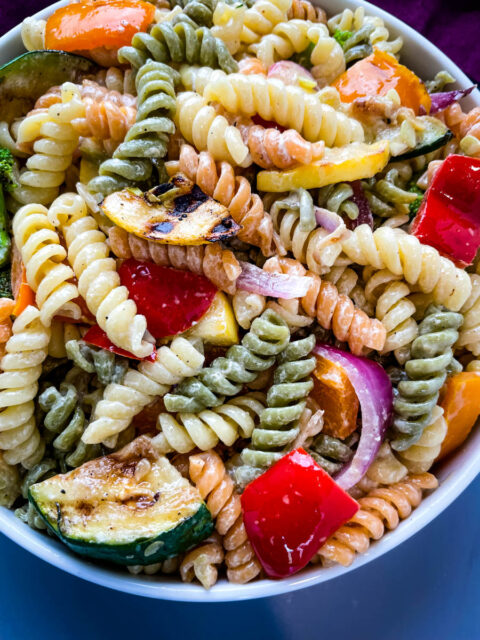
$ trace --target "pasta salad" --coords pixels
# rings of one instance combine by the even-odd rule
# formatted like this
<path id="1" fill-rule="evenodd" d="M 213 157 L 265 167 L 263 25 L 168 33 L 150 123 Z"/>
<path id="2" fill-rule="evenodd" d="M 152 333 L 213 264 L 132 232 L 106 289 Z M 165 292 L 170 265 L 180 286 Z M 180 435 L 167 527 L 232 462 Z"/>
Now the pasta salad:
<path id="1" fill-rule="evenodd" d="M 423 80 L 402 63 L 402 38 L 391 36 L 382 19 L 359 8 L 331 16 L 308 0 L 259 0 L 236 3 L 219 0 L 81 0 L 55 10 L 47 20 L 27 18 L 21 27 L 26 53 L 0 68 L 0 495 L 0 503 L 33 528 L 55 536 L 77 554 L 123 566 L 134 574 L 175 574 L 211 589 L 220 575 L 235 583 L 289 576 L 310 564 L 346 566 L 405 518 L 438 483 L 431 467 L 465 442 L 480 413 L 480 264 L 480 107 L 465 113 L 460 101 L 474 89 L 447 90 L 456 80 L 445 71 Z"/>

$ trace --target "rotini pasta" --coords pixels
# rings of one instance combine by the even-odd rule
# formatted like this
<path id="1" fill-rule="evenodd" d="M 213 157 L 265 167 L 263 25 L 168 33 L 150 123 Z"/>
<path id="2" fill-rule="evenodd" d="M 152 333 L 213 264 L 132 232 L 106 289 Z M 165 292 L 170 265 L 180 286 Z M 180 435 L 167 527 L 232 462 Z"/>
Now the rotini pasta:
<path id="1" fill-rule="evenodd" d="M 20 493 L 20 478 L 17 467 L 6 463 L 1 452 L 0 454 L 0 505 L 9 508 L 13 505 Z"/>
<path id="2" fill-rule="evenodd" d="M 467 348 L 474 356 L 480 356 L 480 275 L 470 274 L 472 286 L 472 292 L 471 294 L 461 309 L 463 316 L 463 323 L 460 329 L 459 338 L 456 346 Z"/>
<path id="3" fill-rule="evenodd" d="M 128 368 L 128 360 L 118 357 L 113 353 L 103 349 L 96 349 L 82 341 L 73 339 L 66 342 L 65 345 L 66 354 L 71 361 L 79 368 L 87 373 L 94 374 L 98 377 L 99 384 L 106 385 L 112 383 L 121 383 L 122 380 Z"/>
<path id="4" fill-rule="evenodd" d="M 73 269 L 64 263 L 67 255 L 53 224 L 48 217 L 48 210 L 42 205 L 29 204 L 19 209 L 15 215 L 13 222 L 13 232 L 16 244 L 21 254 L 23 262 L 26 268 L 26 275 L 29 286 L 36 292 L 36 302 L 40 311 L 40 320 L 45 326 L 50 327 L 54 315 L 62 315 L 77 319 L 81 317 L 81 311 L 78 305 L 74 301 L 79 296 L 77 286 L 71 281 L 74 276 Z"/>
<path id="5" fill-rule="evenodd" d="M 183 137 L 201 151 L 208 151 L 216 161 L 224 161 L 234 165 L 247 166 L 251 164 L 251 159 L 248 148 L 243 141 L 240 132 L 235 126 L 231 126 L 226 118 L 216 112 L 215 108 L 209 105 L 200 95 L 193 92 L 183 92 L 177 97 L 175 123 Z"/>
<path id="6" fill-rule="evenodd" d="M 239 239 L 260 247 L 265 256 L 273 254 L 275 237 L 271 218 L 264 210 L 262 202 L 258 194 L 252 194 L 251 186 L 248 180 L 242 176 L 236 176 L 233 167 L 227 163 L 223 161 L 218 168 L 213 157 L 209 152 L 198 153 L 190 145 L 182 145 L 179 161 L 166 166 L 170 176 L 180 171 L 199 186 L 203 191 L 228 208 L 233 218 L 242 228 L 238 235 Z"/>
<path id="7" fill-rule="evenodd" d="M 252 44 L 258 41 L 262 36 L 270 33 L 275 25 L 286 20 L 288 12 L 292 5 L 292 0 L 257 0 L 254 5 L 245 12 L 243 23 L 243 29 L 241 33 L 241 42 L 247 44 Z"/>
<path id="8" fill-rule="evenodd" d="M 235 293 L 235 282 L 241 272 L 241 267 L 232 251 L 221 248 L 218 244 L 191 246 L 163 245 L 137 237 L 116 226 L 109 229 L 109 245 L 114 255 L 122 259 L 127 259 L 133 257 L 138 260 L 151 261 L 157 264 L 191 271 L 200 275 L 204 275 L 208 278 L 220 289 L 231 294 Z"/>
<path id="9" fill-rule="evenodd" d="M 211 32 L 214 37 L 223 41 L 232 55 L 238 52 L 241 47 L 241 35 L 243 30 L 245 13 L 248 7 L 244 4 L 231 5 L 225 2 L 218 2 L 213 15 L 213 25 Z"/>
<path id="10" fill-rule="evenodd" d="M 439 454 L 440 453 L 441 445 L 447 433 L 447 424 L 443 416 L 443 409 L 437 405 L 433 410 L 429 422 L 424 429 L 420 438 L 417 442 L 406 449 L 396 454 L 397 459 L 407 468 L 410 473 L 422 473 L 428 471 Z"/>
<path id="11" fill-rule="evenodd" d="M 165 156 L 167 152 L 168 135 L 174 133 L 175 129 L 172 118 L 176 108 L 175 85 L 179 80 L 178 72 L 163 63 L 149 60 L 143 64 L 136 74 L 137 105 L 136 122 L 128 131 L 123 142 L 116 149 L 112 158 L 104 161 L 99 168 L 99 176 L 92 179 L 87 188 L 94 193 L 98 192 L 104 195 L 138 182 L 143 182 L 149 179 L 152 173 L 152 162 Z"/>
<path id="12" fill-rule="evenodd" d="M 209 589 L 216 583 L 218 576 L 218 571 L 215 565 L 220 565 L 224 559 L 224 554 L 220 537 L 215 532 L 198 546 L 188 552 L 183 559 L 180 565 L 180 573 L 181 577 L 184 582 L 191 582 L 196 577 L 205 589 Z"/>
<path id="13" fill-rule="evenodd" d="M 348 342 L 351 352 L 358 355 L 369 349 L 382 350 L 385 342 L 386 334 L 385 328 L 379 320 L 369 318 L 366 313 L 357 308 L 349 297 L 339 293 L 338 289 L 331 283 L 322 279 L 314 273 L 305 271 L 304 276 L 311 279 L 310 289 L 301 301 L 302 307 L 308 317 L 315 318 L 319 325 L 325 329 L 332 330 L 336 338 L 342 342 Z M 266 264 L 266 269 L 271 267 L 278 272 L 287 273 L 293 270 L 295 274 L 299 274 L 299 262 L 288 258 L 269 258 Z"/>
<path id="14" fill-rule="evenodd" d="M 330 563 L 338 563 L 348 567 L 353 561 L 356 553 L 365 553 L 370 546 L 370 541 L 379 539 L 385 534 L 385 529 L 390 530 L 395 529 L 400 521 L 408 517 L 413 509 L 419 505 L 423 497 L 423 491 L 434 489 L 438 486 L 438 482 L 433 474 L 426 473 L 422 474 L 407 476 L 402 482 L 396 483 L 388 487 L 374 489 L 364 497 L 359 499 L 360 509 L 350 521 L 335 532 L 320 549 L 314 560 Z"/>
<path id="15" fill-rule="evenodd" d="M 105 235 L 100 231 L 94 218 L 88 214 L 84 200 L 76 194 L 67 194 L 59 197 L 49 210 L 49 219 L 56 226 L 60 227 L 64 235 L 68 251 L 68 259 L 78 280 L 78 289 L 89 309 L 96 317 L 98 323 L 114 344 L 142 358 L 152 353 L 153 345 L 145 340 L 146 324 L 145 317 L 136 313 L 136 304 L 130 299 L 126 287 L 121 286 L 114 259 L 110 257 Z"/>
<path id="16" fill-rule="evenodd" d="M 368 225 L 360 225 L 341 241 L 343 251 L 351 261 L 361 265 L 369 265 L 379 270 L 385 268 L 395 275 L 403 276 L 409 285 L 417 285 L 423 293 L 432 293 L 434 301 L 453 311 L 458 311 L 468 299 L 472 287 L 469 276 L 466 272 L 458 268 L 447 258 L 440 256 L 437 250 L 430 246 L 421 244 L 417 238 L 401 230 L 382 227 L 373 232 Z"/>
<path id="17" fill-rule="evenodd" d="M 21 36 L 24 46 L 28 51 L 41 50 L 45 49 L 45 36 L 46 20 L 28 17 L 22 22 L 21 31 Z"/>
<path id="18" fill-rule="evenodd" d="M 40 312 L 32 306 L 28 306 L 16 319 L 12 328 L 12 335 L 6 345 L 6 352 L 0 363 L 1 370 L 0 379 L 0 451 L 3 451 L 3 460 L 10 465 L 21 464 L 28 469 L 40 462 L 44 451 L 44 444 L 35 423 L 33 402 L 38 390 L 38 380 L 42 371 L 42 364 L 46 357 L 50 335 L 49 329 L 40 322 Z"/>
<path id="19" fill-rule="evenodd" d="M 353 456 L 354 452 L 352 446 L 357 441 L 357 435 L 353 434 L 343 441 L 335 437 L 320 433 L 314 439 L 308 448 L 308 452 L 314 459 L 325 471 L 331 475 L 337 473 Z"/>
<path id="20" fill-rule="evenodd" d="M 433 305 L 427 309 L 425 318 L 418 327 L 419 335 L 411 344 L 411 358 L 405 365 L 406 380 L 400 381 L 397 388 L 398 392 L 394 400 L 394 411 L 393 428 L 396 435 L 391 446 L 398 451 L 404 451 L 419 440 L 426 426 L 430 423 L 432 412 L 437 403 L 440 389 L 445 381 L 448 371 L 460 366 L 454 361 L 452 347 L 458 339 L 458 330 L 463 320 L 462 314 L 445 311 Z"/>
<path id="21" fill-rule="evenodd" d="M 13 209 L 20 205 L 33 203 L 47 205 L 51 203 L 58 194 L 58 188 L 64 181 L 66 172 L 72 161 L 72 156 L 78 144 L 78 135 L 72 125 L 72 120 L 82 116 L 84 112 L 84 106 L 80 98 L 79 89 L 71 83 L 64 83 L 61 90 L 62 104 L 54 104 L 48 109 L 35 111 L 20 123 L 17 133 L 17 143 L 23 148 L 28 148 L 33 143 L 34 154 L 27 160 L 26 168 L 20 172 L 19 185 L 10 196 Z"/>
<path id="22" fill-rule="evenodd" d="M 325 23 L 327 19 L 325 11 L 321 8 L 313 4 L 307 0 L 293 0 L 292 4 L 287 13 L 288 20 L 295 19 L 308 20 L 312 22 Z"/>
<path id="23" fill-rule="evenodd" d="M 264 296 L 250 292 L 238 290 L 234 294 L 232 302 L 236 320 L 243 329 L 249 329 L 253 320 L 262 314 L 266 307 L 266 300 Z"/>
<path id="24" fill-rule="evenodd" d="M 127 428 L 136 414 L 149 404 L 158 396 L 162 396 L 167 392 L 171 385 L 178 384 L 183 378 L 195 375 L 202 367 L 204 360 L 203 354 L 199 351 L 186 338 L 176 337 L 169 347 L 163 346 L 158 349 L 155 362 L 142 362 L 136 370 L 129 367 L 121 383 L 111 383 L 105 388 L 102 400 L 97 404 L 92 420 L 83 434 L 82 439 L 86 444 L 97 444 L 117 435 Z"/>
<path id="25" fill-rule="evenodd" d="M 245 448 L 241 455 L 243 463 L 247 466 L 245 473 L 243 467 L 236 468 L 235 475 L 238 483 L 243 486 L 249 481 L 282 457 L 282 452 L 294 442 L 299 432 L 299 421 L 305 408 L 306 402 L 305 398 L 314 386 L 310 376 L 315 367 L 315 358 L 310 354 L 315 344 L 315 337 L 312 335 L 307 338 L 301 339 L 290 343 L 278 357 L 278 365 L 275 371 L 273 383 L 267 394 L 267 406 L 260 416 L 260 423 L 253 431 L 251 435 L 251 446 Z M 251 468 L 256 469 L 252 475 Z"/>
<path id="26" fill-rule="evenodd" d="M 364 132 L 360 123 L 328 105 L 321 102 L 315 94 L 307 94 L 300 88 L 284 84 L 280 80 L 257 75 L 246 75 L 238 73 L 233 73 L 212 81 L 205 87 L 204 98 L 210 101 L 218 101 L 228 112 L 251 116 L 257 114 L 266 121 L 274 121 L 283 126 L 295 129 L 307 140 L 312 142 L 323 140 L 327 146 L 339 146 L 364 139 Z"/>
<path id="27" fill-rule="evenodd" d="M 277 355 L 286 348 L 290 337 L 290 333 L 286 324 L 280 316 L 272 311 L 267 309 L 260 317 L 254 320 L 248 333 L 243 337 L 241 344 L 230 347 L 224 357 L 217 358 L 206 368 L 201 371 L 196 378 L 187 379 L 177 386 L 174 392 L 166 395 L 164 401 L 166 409 L 172 412 L 180 412 L 197 413 L 205 408 L 218 406 L 221 402 L 218 397 L 237 395 L 243 384 L 253 381 L 260 372 L 264 371 L 272 366 Z"/>
<path id="28" fill-rule="evenodd" d="M 223 536 L 223 546 L 226 552 L 225 559 L 229 581 L 242 584 L 250 581 L 260 574 L 261 567 L 249 542 L 243 522 L 240 500 L 240 495 L 235 491 L 234 483 L 228 474 L 222 461 L 216 452 L 212 450 L 190 456 L 189 461 L 189 472 L 190 478 L 200 492 L 202 498 L 207 499 L 207 506 L 215 519 L 215 526 L 218 533 Z"/>

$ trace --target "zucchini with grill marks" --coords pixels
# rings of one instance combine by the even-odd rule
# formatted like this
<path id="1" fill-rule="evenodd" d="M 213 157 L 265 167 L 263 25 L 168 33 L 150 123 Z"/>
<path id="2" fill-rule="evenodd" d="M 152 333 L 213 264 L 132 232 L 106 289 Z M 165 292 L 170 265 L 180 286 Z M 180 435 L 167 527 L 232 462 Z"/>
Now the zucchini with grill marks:
<path id="1" fill-rule="evenodd" d="M 82 555 L 126 565 L 143 565 L 155 563 L 182 553 L 208 536 L 214 528 L 212 518 L 198 491 L 171 465 L 167 458 L 158 454 L 148 437 L 142 435 L 118 452 L 88 462 L 68 473 L 58 475 L 29 487 L 29 499 L 47 525 L 70 549 Z"/>

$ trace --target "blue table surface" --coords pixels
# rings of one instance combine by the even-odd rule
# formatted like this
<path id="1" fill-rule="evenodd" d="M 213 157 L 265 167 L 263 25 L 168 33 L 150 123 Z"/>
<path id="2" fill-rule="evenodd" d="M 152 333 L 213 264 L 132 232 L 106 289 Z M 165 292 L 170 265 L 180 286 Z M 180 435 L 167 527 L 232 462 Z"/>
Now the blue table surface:
<path id="1" fill-rule="evenodd" d="M 90 584 L 51 567 L 0 535 L 0 640 L 86 640 L 133 637 L 172 639 L 195 638 L 213 640 L 262 639 L 335 640 L 480 640 L 480 567 L 478 545 L 480 537 L 480 477 L 463 494 L 443 513 L 414 537 L 378 560 L 331 582 L 287 595 L 247 602 L 210 605 L 167 602 L 126 595 Z"/>

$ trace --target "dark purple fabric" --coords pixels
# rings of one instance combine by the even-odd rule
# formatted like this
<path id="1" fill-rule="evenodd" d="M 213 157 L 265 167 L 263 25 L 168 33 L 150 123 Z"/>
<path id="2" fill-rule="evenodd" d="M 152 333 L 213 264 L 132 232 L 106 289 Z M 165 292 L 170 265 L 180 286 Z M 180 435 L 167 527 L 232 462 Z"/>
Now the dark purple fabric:
<path id="1" fill-rule="evenodd" d="M 379 0 L 375 4 L 398 17 L 420 32 L 439 47 L 450 57 L 475 81 L 480 81 L 480 0 Z M 0 0 L 0 31 L 3 33 L 19 23 L 25 17 L 52 3 L 48 0 L 4 0 Z"/>

